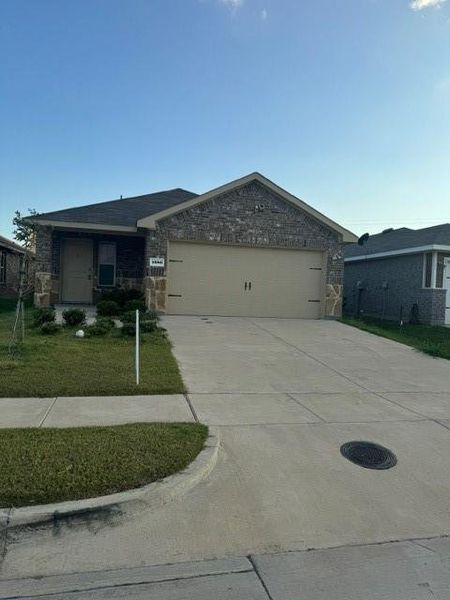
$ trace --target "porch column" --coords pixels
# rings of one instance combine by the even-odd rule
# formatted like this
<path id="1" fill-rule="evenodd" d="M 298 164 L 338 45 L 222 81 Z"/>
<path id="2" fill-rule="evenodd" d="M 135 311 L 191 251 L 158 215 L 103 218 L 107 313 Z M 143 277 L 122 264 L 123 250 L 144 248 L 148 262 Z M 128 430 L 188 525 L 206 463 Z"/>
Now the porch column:
<path id="1" fill-rule="evenodd" d="M 38 226 L 36 233 L 36 267 L 35 278 L 34 301 L 35 306 L 49 306 L 52 302 L 52 276 L 51 272 L 52 262 L 52 228 L 47 226 Z"/>
<path id="2" fill-rule="evenodd" d="M 166 266 L 154 268 L 150 266 L 150 257 L 157 257 L 161 256 L 166 258 L 166 252 L 161 247 L 161 242 L 156 231 L 150 230 L 146 232 L 145 255 L 145 276 L 144 281 L 146 305 L 148 309 L 156 311 L 160 313 L 165 313 L 166 309 L 166 296 L 167 292 L 166 287 L 167 282 L 166 277 Z"/>
<path id="3" fill-rule="evenodd" d="M 437 278 L 437 273 L 438 253 L 435 251 L 433 251 L 432 254 L 431 276 L 431 288 L 436 288 Z"/>

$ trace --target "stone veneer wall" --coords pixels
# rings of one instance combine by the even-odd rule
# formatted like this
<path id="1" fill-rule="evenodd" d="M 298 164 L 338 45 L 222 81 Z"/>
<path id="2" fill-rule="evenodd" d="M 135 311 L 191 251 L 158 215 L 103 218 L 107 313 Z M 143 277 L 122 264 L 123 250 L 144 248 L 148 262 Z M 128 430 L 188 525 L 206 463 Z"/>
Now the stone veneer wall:
<path id="1" fill-rule="evenodd" d="M 93 282 L 94 300 L 98 299 L 103 289 L 97 285 L 97 266 L 98 246 L 100 242 L 115 242 L 117 250 L 116 262 L 116 285 L 127 289 L 132 288 L 143 289 L 145 241 L 143 235 L 136 236 L 57 230 L 53 231 L 50 227 L 40 227 L 37 232 L 36 249 L 35 304 L 39 306 L 54 304 L 60 302 L 61 247 L 65 238 L 75 237 L 93 239 Z"/>
<path id="2" fill-rule="evenodd" d="M 193 240 L 236 244 L 253 247 L 271 247 L 318 250 L 327 252 L 326 290 L 326 301 L 321 313 L 328 317 L 337 317 L 341 316 L 343 280 L 343 264 L 342 237 L 336 232 L 315 219 L 307 213 L 295 207 L 257 182 L 254 182 L 195 206 L 158 222 L 156 229 L 147 232 L 146 241 L 146 266 L 150 256 L 161 256 L 167 258 L 168 241 L 173 240 L 186 241 Z M 150 308 L 164 312 L 166 307 L 166 269 L 148 270 L 145 284 L 148 304 Z"/>

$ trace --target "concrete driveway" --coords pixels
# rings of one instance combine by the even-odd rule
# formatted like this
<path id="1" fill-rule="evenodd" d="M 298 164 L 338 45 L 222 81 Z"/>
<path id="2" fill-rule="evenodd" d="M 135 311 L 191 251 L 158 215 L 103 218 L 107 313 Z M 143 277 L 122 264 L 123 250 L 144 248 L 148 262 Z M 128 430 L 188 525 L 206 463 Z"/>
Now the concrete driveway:
<path id="1" fill-rule="evenodd" d="M 219 428 L 222 442 L 218 464 L 210 477 L 180 499 L 154 512 L 130 516 L 113 525 L 106 522 L 79 528 L 44 529 L 39 535 L 24 533 L 7 549 L 1 577 L 158 564 L 255 553 L 318 548 L 450 535 L 450 362 L 425 356 L 407 347 L 335 322 L 229 318 L 167 317 L 165 321 L 189 391 L 189 400 L 199 419 Z M 343 459 L 339 451 L 342 442 L 365 439 L 385 444 L 397 454 L 398 466 L 388 471 L 367 471 Z"/>

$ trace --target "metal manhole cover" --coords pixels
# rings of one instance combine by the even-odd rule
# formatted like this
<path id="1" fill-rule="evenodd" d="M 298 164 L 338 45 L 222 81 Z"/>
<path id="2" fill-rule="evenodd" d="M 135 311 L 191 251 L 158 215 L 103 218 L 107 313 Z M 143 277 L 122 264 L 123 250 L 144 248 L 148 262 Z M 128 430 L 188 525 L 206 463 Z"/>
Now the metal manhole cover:
<path id="1" fill-rule="evenodd" d="M 347 459 L 355 464 L 368 469 L 384 470 L 394 467 L 397 463 L 397 459 L 394 453 L 388 449 L 375 443 L 363 441 L 351 441 L 342 445 L 340 449 L 342 455 Z"/>

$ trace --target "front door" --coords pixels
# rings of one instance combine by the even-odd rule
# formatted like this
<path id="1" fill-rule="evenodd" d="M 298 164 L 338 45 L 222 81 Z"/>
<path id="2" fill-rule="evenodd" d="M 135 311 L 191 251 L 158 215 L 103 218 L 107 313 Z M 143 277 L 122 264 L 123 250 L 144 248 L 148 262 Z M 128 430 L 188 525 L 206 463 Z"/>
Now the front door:
<path id="1" fill-rule="evenodd" d="M 92 277 L 93 255 L 93 247 L 92 240 L 86 239 L 69 238 L 64 240 L 63 247 L 62 274 L 63 285 L 62 288 L 62 302 L 85 303 L 92 303 Z"/>
<path id="2" fill-rule="evenodd" d="M 445 324 L 450 324 L 450 258 L 444 258 L 444 278 L 443 285 L 446 290 L 446 296 L 445 307 L 446 305 L 445 314 Z"/>

